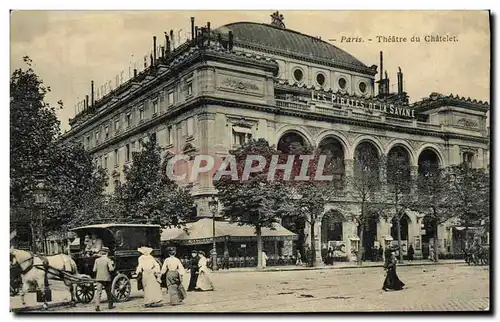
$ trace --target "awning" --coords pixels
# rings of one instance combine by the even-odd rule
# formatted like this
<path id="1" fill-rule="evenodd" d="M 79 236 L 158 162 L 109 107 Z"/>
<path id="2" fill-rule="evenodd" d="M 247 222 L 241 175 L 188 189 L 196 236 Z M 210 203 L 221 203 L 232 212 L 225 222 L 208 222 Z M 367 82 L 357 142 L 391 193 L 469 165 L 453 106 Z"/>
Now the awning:
<path id="1" fill-rule="evenodd" d="M 252 134 L 252 130 L 249 128 L 242 127 L 238 126 L 234 126 L 232 127 L 233 131 L 234 131 L 238 133 Z"/>
<path id="2" fill-rule="evenodd" d="M 180 228 L 175 227 L 171 228 L 163 229 L 161 235 L 161 242 L 165 242 L 169 241 L 184 244 L 204 244 L 212 242 L 214 237 L 213 230 L 213 220 L 208 218 L 204 218 L 192 223 L 187 223 L 184 227 Z M 223 241 L 227 239 L 228 235 L 222 222 L 216 221 L 215 224 L 215 235 L 216 241 Z"/>
<path id="3" fill-rule="evenodd" d="M 213 240 L 213 221 L 209 218 L 204 218 L 195 222 L 186 224 L 184 228 L 170 228 L 162 230 L 161 239 L 162 242 L 173 242 L 183 244 L 190 244 L 190 245 L 211 243 Z M 255 228 L 247 225 L 240 226 L 236 223 L 232 223 L 225 221 L 215 221 L 215 236 L 216 242 L 225 241 L 251 241 L 256 240 Z M 269 228 L 262 228 L 262 238 L 267 241 L 274 240 L 280 241 L 297 239 L 297 235 L 277 223 L 273 225 L 274 230 Z"/>

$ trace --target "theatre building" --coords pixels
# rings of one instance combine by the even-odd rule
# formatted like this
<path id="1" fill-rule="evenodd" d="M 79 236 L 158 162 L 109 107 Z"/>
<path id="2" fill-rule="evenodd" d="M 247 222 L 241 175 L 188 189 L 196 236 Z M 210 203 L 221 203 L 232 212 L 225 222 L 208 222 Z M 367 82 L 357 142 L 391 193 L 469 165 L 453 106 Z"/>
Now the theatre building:
<path id="1" fill-rule="evenodd" d="M 97 164 L 107 169 L 110 176 L 109 190 L 124 180 L 123 168 L 130 164 L 132 152 L 137 151 L 141 140 L 153 139 L 165 149 L 165 153 L 193 155 L 207 153 L 223 156 L 250 138 L 264 138 L 283 152 L 294 142 L 327 150 L 343 161 L 339 174 L 339 186 L 343 185 L 342 178 L 352 173 L 354 155 L 369 151 L 379 156 L 395 154 L 402 155 L 416 170 L 410 175 L 417 175 L 426 160 L 443 167 L 465 161 L 476 167 L 489 167 L 489 129 L 486 122 L 488 103 L 449 94 L 430 93 L 429 97 L 411 103 L 403 87 L 403 71 L 384 71 L 382 53 L 373 58 L 379 65 L 367 65 L 341 49 L 318 38 L 285 28 L 282 15 L 276 13 L 271 16 L 271 23 L 237 22 L 214 28 L 209 25 L 198 27 L 192 22 L 192 38 L 174 48 L 172 38 L 166 37 L 164 48 L 156 46 L 147 67 L 129 80 L 98 99 L 89 99 L 83 111 L 70 120 L 71 129 L 66 138 L 82 142 L 94 157 Z M 385 245 L 396 239 L 396 231 L 391 219 L 374 221 L 366 229 L 363 242 L 357 239 L 355 222 L 336 222 L 330 214 L 336 211 L 350 211 L 359 213 L 359 204 L 335 195 L 315 229 L 317 236 L 308 236 L 309 228 L 297 230 L 298 238 L 294 245 L 316 243 L 318 252 L 328 243 L 344 246 L 336 256 L 352 261 L 353 251 L 361 246 Z M 413 244 L 416 257 L 424 256 L 433 232 L 426 228 L 426 217 L 422 214 L 408 210 L 402 220 L 401 237 L 405 244 Z M 213 187 L 210 175 L 202 175 L 192 184 L 192 193 L 196 197 L 197 219 L 212 218 L 207 202 L 217 193 Z M 454 253 L 458 234 L 452 222 L 438 227 L 439 244 L 441 253 Z M 293 237 L 269 241 L 265 246 L 268 252 L 286 256 L 291 255 Z M 389 74 L 396 74 L 397 92 L 391 92 Z M 386 180 L 384 169 L 380 169 L 381 180 Z"/>

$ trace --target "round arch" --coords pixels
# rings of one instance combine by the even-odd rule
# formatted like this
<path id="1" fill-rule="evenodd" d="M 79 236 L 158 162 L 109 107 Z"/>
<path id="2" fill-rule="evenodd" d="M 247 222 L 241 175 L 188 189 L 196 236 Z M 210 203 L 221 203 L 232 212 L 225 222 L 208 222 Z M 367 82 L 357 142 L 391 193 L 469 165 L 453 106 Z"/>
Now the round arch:
<path id="1" fill-rule="evenodd" d="M 316 141 L 318 148 L 319 146 L 323 140 L 330 138 L 337 140 L 342 146 L 345 158 L 351 154 L 350 148 L 347 142 L 348 142 L 347 138 L 339 132 L 331 130 L 327 130 L 323 131 L 317 136 Z"/>
<path id="2" fill-rule="evenodd" d="M 280 143 L 282 143 L 282 139 L 286 138 L 288 136 L 294 136 L 297 138 L 301 140 L 304 145 L 312 147 L 311 143 L 308 139 L 302 132 L 295 130 L 289 130 L 287 131 L 286 131 L 279 136 L 276 145 L 276 147 L 279 151 L 280 147 Z"/>
<path id="3" fill-rule="evenodd" d="M 444 157 L 441 150 L 439 148 L 432 144 L 424 144 L 418 151 L 418 152 L 416 155 L 417 165 L 418 163 L 418 158 L 419 160 L 421 154 L 426 150 L 429 150 L 433 152 L 437 155 L 440 167 L 444 167 L 446 166 Z"/>
<path id="4" fill-rule="evenodd" d="M 292 132 L 292 133 L 296 133 L 303 137 L 307 144 L 311 146 L 315 146 L 316 145 L 314 140 L 309 132 L 304 128 L 300 126 L 296 125 L 283 125 L 276 133 L 276 140 L 275 145 L 277 146 L 279 142 L 280 139 L 285 135 Z"/>
<path id="5" fill-rule="evenodd" d="M 370 143 L 374 145 L 378 153 L 378 157 L 380 157 L 383 153 L 382 143 L 376 138 L 371 136 L 365 135 L 360 135 L 354 142 L 352 146 L 352 153 L 349 158 L 353 160 L 356 149 L 361 143 L 366 142 Z"/>
<path id="6" fill-rule="evenodd" d="M 395 139 L 391 141 L 390 141 L 386 148 L 385 153 L 386 157 L 393 148 L 397 147 L 401 147 L 406 150 L 410 158 L 411 165 L 413 166 L 417 166 L 418 164 L 418 159 L 415 154 L 415 152 L 409 144 L 409 143 L 403 140 L 399 139 Z"/>

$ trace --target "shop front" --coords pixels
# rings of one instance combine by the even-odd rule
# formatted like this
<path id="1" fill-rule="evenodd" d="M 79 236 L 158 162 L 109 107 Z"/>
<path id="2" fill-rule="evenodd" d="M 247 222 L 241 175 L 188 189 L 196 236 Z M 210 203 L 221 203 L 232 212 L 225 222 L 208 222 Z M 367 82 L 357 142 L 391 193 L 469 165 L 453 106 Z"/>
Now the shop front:
<path id="1" fill-rule="evenodd" d="M 225 221 L 216 221 L 208 218 L 204 218 L 192 223 L 187 223 L 183 228 L 174 228 L 164 229 L 161 236 L 162 248 L 165 251 L 167 247 L 176 247 L 177 251 L 177 255 L 183 262 L 187 262 L 191 254 L 192 250 L 202 251 L 206 254 L 210 254 L 213 248 L 214 239 L 215 239 L 217 258 L 218 263 L 222 263 L 223 258 L 225 253 L 229 258 L 229 267 L 248 267 L 257 266 L 257 241 L 254 227 L 243 225 L 243 226 Z M 267 266 L 295 264 L 295 260 L 292 247 L 293 241 L 297 239 L 297 235 L 276 223 L 272 229 L 263 227 L 262 231 L 263 249 L 266 253 L 268 257 Z"/>

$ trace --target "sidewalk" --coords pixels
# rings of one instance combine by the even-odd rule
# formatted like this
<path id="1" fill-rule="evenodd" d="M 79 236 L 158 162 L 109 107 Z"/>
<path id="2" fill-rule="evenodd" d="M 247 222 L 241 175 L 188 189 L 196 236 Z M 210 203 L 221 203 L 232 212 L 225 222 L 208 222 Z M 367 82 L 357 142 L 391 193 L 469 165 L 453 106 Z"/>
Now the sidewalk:
<path id="1" fill-rule="evenodd" d="M 230 268 L 229 270 L 222 270 L 214 271 L 213 274 L 239 273 L 248 272 L 253 272 L 257 271 L 262 272 L 269 272 L 292 271 L 314 270 L 337 269 L 367 268 L 383 267 L 384 262 L 373 262 L 369 261 L 367 262 L 363 262 L 361 266 L 359 266 L 354 262 L 335 262 L 333 266 L 328 266 L 322 263 L 315 267 L 299 266 L 292 265 L 284 266 L 270 266 L 258 271 L 256 267 Z M 410 262 L 405 260 L 403 264 L 398 264 L 399 267 L 404 266 L 438 265 L 451 264 L 465 264 L 465 260 L 440 260 L 436 263 L 428 260 L 416 260 Z"/>

